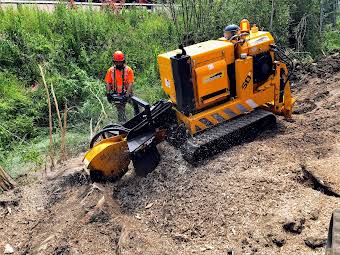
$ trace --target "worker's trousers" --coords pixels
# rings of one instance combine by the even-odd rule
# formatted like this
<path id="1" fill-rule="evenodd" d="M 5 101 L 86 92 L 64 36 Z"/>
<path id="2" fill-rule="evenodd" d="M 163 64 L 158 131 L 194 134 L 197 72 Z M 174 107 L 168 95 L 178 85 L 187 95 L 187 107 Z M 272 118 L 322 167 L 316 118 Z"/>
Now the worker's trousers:
<path id="1" fill-rule="evenodd" d="M 118 117 L 118 122 L 121 124 L 125 123 L 127 119 L 126 118 L 126 111 L 125 113 L 126 104 L 127 102 L 123 102 L 121 103 L 114 103 L 117 109 Z M 129 103 L 133 106 L 134 110 L 134 113 L 136 116 L 139 112 L 139 108 L 137 104 L 133 101 L 130 99 L 128 99 L 128 104 Z"/>

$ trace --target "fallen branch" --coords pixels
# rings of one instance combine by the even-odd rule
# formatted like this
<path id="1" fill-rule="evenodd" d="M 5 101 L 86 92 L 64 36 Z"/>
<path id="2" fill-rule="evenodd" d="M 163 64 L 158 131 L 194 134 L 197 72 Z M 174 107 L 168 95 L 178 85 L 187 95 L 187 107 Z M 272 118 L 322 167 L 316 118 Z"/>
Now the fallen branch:
<path id="1" fill-rule="evenodd" d="M 64 147 L 63 140 L 63 126 L 61 116 L 59 109 L 59 105 L 55 94 L 54 88 L 52 82 L 51 85 L 51 92 L 53 97 L 55 108 L 57 113 L 58 123 L 61 133 L 61 143 L 60 148 L 61 158 L 62 158 L 66 155 L 63 155 L 63 145 Z"/>
<path id="2" fill-rule="evenodd" d="M 64 116 L 63 120 L 64 120 L 62 132 L 61 141 L 61 158 L 63 161 L 67 159 L 66 152 L 66 145 L 65 141 L 66 137 L 67 124 L 68 110 L 67 102 L 65 102 L 64 109 Z"/>
<path id="3" fill-rule="evenodd" d="M 103 116 L 102 113 L 101 113 L 98 120 L 93 132 L 94 133 L 96 134 L 97 132 L 100 128 L 100 124 L 102 120 Z"/>
<path id="4" fill-rule="evenodd" d="M 0 189 L 4 191 L 6 191 L 12 189 L 17 186 L 16 182 L 14 181 L 10 175 L 6 173 L 4 169 L 0 166 Z"/>
<path id="5" fill-rule="evenodd" d="M 49 134 L 50 139 L 49 150 L 49 154 L 51 161 L 51 170 L 55 168 L 54 158 L 53 143 L 53 136 L 52 138 L 53 132 L 52 114 L 51 109 L 51 103 L 49 90 L 46 82 L 44 73 L 41 65 L 38 65 L 40 70 L 41 75 L 45 89 L 47 97 L 49 113 L 49 122 L 50 136 Z"/>
<path id="6" fill-rule="evenodd" d="M 90 120 L 90 141 L 93 137 L 93 130 L 92 117 Z"/>
<path id="7" fill-rule="evenodd" d="M 108 118 L 107 114 L 106 114 L 104 106 L 102 102 L 98 96 L 98 95 L 93 92 L 91 88 L 90 87 L 90 92 L 94 95 L 99 102 L 101 106 L 102 110 L 103 115 L 104 113 L 105 118 Z"/>

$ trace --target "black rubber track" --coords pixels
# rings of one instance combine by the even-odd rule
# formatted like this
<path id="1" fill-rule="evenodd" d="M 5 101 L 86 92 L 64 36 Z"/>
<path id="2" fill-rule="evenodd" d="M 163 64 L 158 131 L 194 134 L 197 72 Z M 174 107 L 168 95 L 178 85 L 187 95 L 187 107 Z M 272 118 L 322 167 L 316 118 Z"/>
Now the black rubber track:
<path id="1" fill-rule="evenodd" d="M 194 137 L 190 137 L 181 147 L 181 151 L 185 160 L 194 165 L 196 165 L 203 160 L 208 159 L 218 153 L 236 145 L 253 140 L 260 133 L 265 130 L 274 128 L 276 125 L 276 117 L 270 112 L 261 109 L 257 109 L 252 112 L 228 121 L 222 124 L 212 128 Z"/>

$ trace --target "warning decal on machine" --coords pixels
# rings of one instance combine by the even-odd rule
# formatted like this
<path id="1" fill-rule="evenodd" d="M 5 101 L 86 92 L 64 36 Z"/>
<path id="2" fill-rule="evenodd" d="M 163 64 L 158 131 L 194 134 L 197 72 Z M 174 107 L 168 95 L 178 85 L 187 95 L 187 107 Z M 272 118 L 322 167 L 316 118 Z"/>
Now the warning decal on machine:
<path id="1" fill-rule="evenodd" d="M 212 75 L 207 77 L 208 76 L 204 77 L 203 83 L 207 83 L 212 81 L 223 77 L 223 75 L 224 77 L 223 72 L 219 72 L 217 73 Z"/>
<path id="2" fill-rule="evenodd" d="M 169 80 L 165 78 L 165 86 L 169 88 L 170 88 L 170 81 Z"/>
<path id="3" fill-rule="evenodd" d="M 254 46 L 268 41 L 270 40 L 268 36 L 264 36 L 254 39 L 248 41 L 248 45 L 250 46 Z"/>

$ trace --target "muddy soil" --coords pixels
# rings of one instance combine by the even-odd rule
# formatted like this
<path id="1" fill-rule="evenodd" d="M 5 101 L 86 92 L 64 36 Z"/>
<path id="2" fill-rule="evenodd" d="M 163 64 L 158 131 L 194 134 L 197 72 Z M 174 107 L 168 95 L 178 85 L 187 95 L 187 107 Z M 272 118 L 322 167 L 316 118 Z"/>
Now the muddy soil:
<path id="1" fill-rule="evenodd" d="M 81 161 L 81 157 L 73 160 L 74 167 L 68 168 L 64 175 L 51 180 L 42 177 L 37 181 L 0 195 L 0 253 L 4 252 L 5 244 L 11 244 L 15 254 L 144 254 L 234 254 L 252 254 L 275 255 L 284 254 L 309 255 L 324 254 L 324 245 L 331 213 L 335 208 L 340 207 L 340 145 L 339 141 L 340 121 L 340 53 L 329 57 L 316 64 L 299 67 L 294 78 L 293 93 L 297 100 L 292 122 L 278 116 L 278 129 L 263 133 L 255 141 L 237 146 L 214 157 L 205 163 L 194 168 L 184 161 L 179 151 L 164 142 L 158 147 L 163 157 L 157 169 L 145 178 L 137 177 L 131 169 L 118 183 L 92 184 L 86 174 L 75 161 Z"/>

